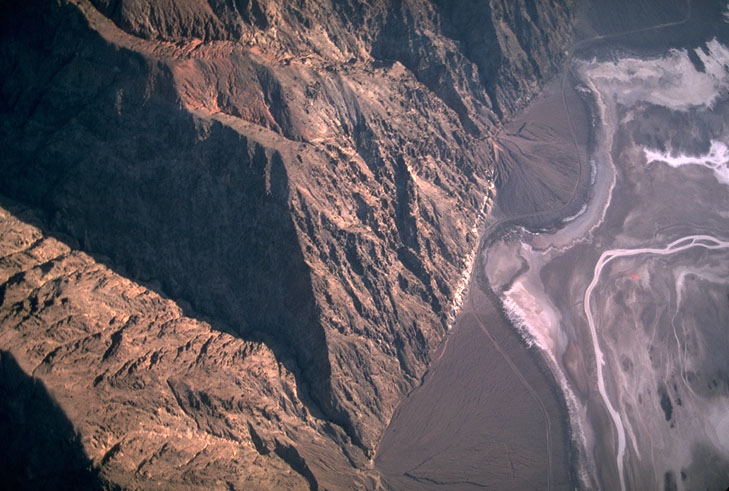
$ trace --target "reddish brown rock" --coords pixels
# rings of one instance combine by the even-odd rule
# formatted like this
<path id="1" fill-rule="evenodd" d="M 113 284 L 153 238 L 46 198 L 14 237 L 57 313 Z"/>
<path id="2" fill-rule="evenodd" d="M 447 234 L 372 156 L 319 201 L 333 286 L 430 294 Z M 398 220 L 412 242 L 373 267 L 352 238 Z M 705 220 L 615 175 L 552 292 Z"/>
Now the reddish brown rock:
<path id="1" fill-rule="evenodd" d="M 429 1 L 321 2 L 167 2 L 71 0 L 9 4 L 3 7 L 0 69 L 7 74 L 1 88 L 0 124 L 4 151 L 0 192 L 38 211 L 38 226 L 76 249 L 103 255 L 115 277 L 149 284 L 182 307 L 187 317 L 210 319 L 209 336 L 223 345 L 255 346 L 269 368 L 283 366 L 289 389 L 260 387 L 279 367 L 246 377 L 250 402 L 259 391 L 286 392 L 292 422 L 317 418 L 309 437 L 279 423 L 257 431 L 258 412 L 232 423 L 241 442 L 254 449 L 256 440 L 268 459 L 293 468 L 298 476 L 324 483 L 302 441 L 322 441 L 323 469 L 346 453 L 352 469 L 364 469 L 398 401 L 421 377 L 446 330 L 457 287 L 477 238 L 472 228 L 488 204 L 492 167 L 489 135 L 529 99 L 556 68 L 569 32 L 569 3 L 492 2 L 461 6 Z M 210 353 L 206 338 L 195 338 L 189 359 L 177 365 L 150 366 L 154 350 L 134 353 L 114 348 L 107 357 L 150 378 L 155 370 L 172 380 L 144 390 L 143 409 L 170 392 L 180 412 L 191 399 L 199 407 L 236 405 L 234 386 L 220 387 L 215 397 L 202 389 L 197 374 L 183 382 L 168 374 L 187 371 L 189 363 L 216 363 L 223 353 Z M 139 306 L 138 336 L 159 340 L 159 346 L 180 345 L 146 317 L 157 319 L 156 305 Z M 226 438 L 228 420 L 210 408 L 198 430 Z M 115 482 L 132 482 L 140 473 L 111 459 L 105 465 Z M 177 461 L 193 480 L 209 481 L 180 453 Z M 35 349 L 18 343 L 12 352 L 24 369 L 31 367 L 22 352 Z M 106 344 L 98 340 L 87 351 L 103 358 L 112 338 Z M 269 479 L 293 475 L 271 463 Z M 252 461 L 216 463 L 242 470 Z M 138 447 L 148 460 L 156 453 L 138 440 Z M 74 302 L 87 302 L 87 292 L 74 291 Z M 80 306 L 70 318 L 86 315 Z M 130 416 L 127 431 L 138 423 Z"/>

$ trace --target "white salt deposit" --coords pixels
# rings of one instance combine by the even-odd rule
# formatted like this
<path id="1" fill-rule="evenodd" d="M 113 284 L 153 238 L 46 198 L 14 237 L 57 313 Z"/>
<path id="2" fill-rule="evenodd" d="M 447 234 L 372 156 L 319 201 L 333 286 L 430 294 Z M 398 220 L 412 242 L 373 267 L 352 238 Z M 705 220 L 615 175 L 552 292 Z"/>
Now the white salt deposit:
<path id="1" fill-rule="evenodd" d="M 701 155 L 695 155 L 677 154 L 673 155 L 669 152 L 661 152 L 656 150 L 645 148 L 644 152 L 648 163 L 655 162 L 664 162 L 672 167 L 677 168 L 686 165 L 701 165 L 712 169 L 717 180 L 724 184 L 729 185 L 729 148 L 725 143 L 717 141 L 712 141 L 708 153 Z"/>
<path id="2" fill-rule="evenodd" d="M 627 57 L 615 62 L 592 64 L 584 62 L 590 79 L 605 93 L 613 93 L 619 103 L 629 106 L 641 101 L 670 108 L 676 110 L 685 111 L 693 107 L 712 107 L 718 97 L 729 90 L 729 49 L 714 38 L 702 48 L 698 48 L 694 51 L 706 68 L 703 72 L 696 69 L 689 57 L 687 50 L 672 50 L 664 57 L 651 60 Z"/>
<path id="3" fill-rule="evenodd" d="M 503 304 L 509 318 L 517 328 L 528 343 L 536 345 L 547 352 L 551 356 L 555 357 L 559 351 L 557 347 L 557 340 L 561 317 L 551 306 L 550 302 L 545 298 L 538 298 L 529 291 L 527 286 L 519 279 L 512 286 L 504 295 L 504 300 Z"/>

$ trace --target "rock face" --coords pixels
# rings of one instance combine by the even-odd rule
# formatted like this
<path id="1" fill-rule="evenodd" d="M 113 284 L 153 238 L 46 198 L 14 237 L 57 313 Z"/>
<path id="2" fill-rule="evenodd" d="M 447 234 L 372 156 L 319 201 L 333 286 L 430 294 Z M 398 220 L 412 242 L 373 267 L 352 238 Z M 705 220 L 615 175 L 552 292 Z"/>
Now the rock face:
<path id="1" fill-rule="evenodd" d="M 5 213 L 4 224 L 18 239 L 3 238 L 3 289 L 0 346 L 46 384 L 80 434 L 87 456 L 110 482 L 145 487 L 159 479 L 193 487 L 215 484 L 221 475 L 235 476 L 230 485 L 337 487 L 355 480 L 371 488 L 369 459 L 398 401 L 421 377 L 446 330 L 468 254 L 478 241 L 474 226 L 488 205 L 492 166 L 490 138 L 502 119 L 511 117 L 555 70 L 570 33 L 571 1 L 520 1 L 460 2 L 383 0 L 327 2 L 68 0 L 57 2 L 5 2 L 0 9 L 0 63 L 1 193 L 34 210 L 38 231 Z M 147 445 L 144 435 L 153 435 L 164 445 Z M 79 251 L 98 255 L 104 266 Z"/>
<path id="2" fill-rule="evenodd" d="M 22 442 L 4 463 L 3 483 L 19 483 L 21 488 L 52 482 L 62 476 L 61 483 L 112 483 L 123 488 L 169 488 L 202 487 L 248 489 L 302 488 L 316 481 L 307 461 L 332 470 L 318 478 L 324 487 L 340 487 L 353 477 L 347 475 L 348 458 L 333 442 L 347 442 L 343 431 L 311 413 L 300 400 L 294 375 L 265 345 L 222 332 L 210 324 L 185 317 L 176 303 L 115 273 L 86 254 L 73 250 L 2 209 L 0 216 L 0 243 L 3 253 L 0 268 L 2 371 L 0 390 L 3 396 L 3 432 L 11 434 L 10 442 Z M 99 477 L 85 471 L 89 458 L 101 469 Z M 33 394 L 42 391 L 44 383 L 52 397 Z M 306 442 L 306 449 L 298 450 L 293 442 Z M 46 420 L 58 412 L 61 423 Z M 52 409 L 54 398 L 62 411 Z M 11 431 L 19 425 L 29 431 Z"/>

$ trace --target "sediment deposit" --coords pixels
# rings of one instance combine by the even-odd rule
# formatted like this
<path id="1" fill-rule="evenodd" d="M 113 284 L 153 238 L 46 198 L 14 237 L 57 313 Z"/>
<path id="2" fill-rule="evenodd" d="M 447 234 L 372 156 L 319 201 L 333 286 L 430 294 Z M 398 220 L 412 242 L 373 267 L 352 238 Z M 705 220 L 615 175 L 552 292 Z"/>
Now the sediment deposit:
<path id="1" fill-rule="evenodd" d="M 0 9 L 1 131 L 2 153 L 0 192 L 5 195 L 1 347 L 29 377 L 41 381 L 76 430 L 91 466 L 108 482 L 145 489 L 163 481 L 191 487 L 221 486 L 220 473 L 231 474 L 231 486 L 300 487 L 376 486 L 369 461 L 396 406 L 423 375 L 447 329 L 459 284 L 478 239 L 474 226 L 488 209 L 493 171 L 491 137 L 504 119 L 512 118 L 556 71 L 571 33 L 571 1 L 455 3 L 437 1 L 309 2 L 67 1 L 5 2 Z"/>

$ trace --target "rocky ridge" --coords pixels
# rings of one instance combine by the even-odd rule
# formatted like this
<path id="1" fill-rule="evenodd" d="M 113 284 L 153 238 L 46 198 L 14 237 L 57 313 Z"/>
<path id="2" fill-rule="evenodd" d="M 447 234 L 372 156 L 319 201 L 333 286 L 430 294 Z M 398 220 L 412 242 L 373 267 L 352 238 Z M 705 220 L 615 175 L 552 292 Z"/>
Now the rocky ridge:
<path id="1" fill-rule="evenodd" d="M 84 320 L 76 331 L 98 336 L 92 349 L 71 343 L 68 356 L 48 356 L 61 345 L 31 348 L 36 336 L 7 337 L 28 321 L 39 331 L 55 324 L 39 320 L 58 298 L 51 296 L 32 307 L 31 297 L 39 286 L 26 286 L 3 300 L 2 344 L 26 370 L 46 359 L 47 368 L 35 374 L 51 388 L 80 382 L 91 407 L 113 408 L 134 394 L 107 399 L 104 378 L 92 385 L 114 359 L 159 380 L 140 392 L 139 408 L 178 407 L 197 399 L 196 442 L 217 437 L 221 456 L 225 438 L 245 444 L 249 456 L 224 463 L 235 476 L 245 469 L 256 483 L 278 478 L 292 485 L 337 487 L 336 472 L 342 462 L 354 470 L 339 485 L 366 469 L 383 429 L 401 397 L 419 380 L 447 327 L 458 283 L 478 236 L 473 227 L 488 205 L 492 165 L 490 135 L 529 99 L 556 68 L 570 31 L 571 2 L 468 2 L 457 5 L 440 1 L 302 2 L 69 1 L 9 3 L 1 8 L 2 35 L 0 121 L 4 149 L 0 192 L 34 209 L 39 227 L 67 243 L 64 254 L 92 261 L 77 250 L 103 255 L 110 268 L 97 265 L 91 278 L 60 268 L 57 279 L 69 278 L 71 293 L 53 293 L 81 303 L 67 318 Z M 94 410 L 82 417 L 69 399 L 60 405 L 79 428 L 89 458 L 113 481 L 141 487 L 147 478 L 136 467 L 160 450 L 125 437 L 124 427 L 116 428 L 117 450 L 90 441 Z M 135 336 L 116 335 L 103 322 L 84 324 L 100 308 L 98 302 L 114 303 L 115 317 L 133 319 Z M 200 470 L 179 454 L 178 466 L 160 479 L 200 486 L 217 473 Z M 189 357 L 152 365 L 153 353 L 192 340 Z M 230 418 L 231 394 L 242 394 L 233 438 L 215 426 Z M 186 326 L 187 340 L 170 339 L 157 318 L 173 318 Z M 156 421 L 149 430 L 172 442 L 184 427 Z M 32 263 L 8 265 L 7 278 L 44 267 Z M 157 300 L 115 304 L 128 290 Z M 193 369 L 183 382 L 161 383 L 164 375 Z M 286 393 L 275 409 L 252 409 Z M 123 284 L 102 294 L 92 284 Z M 135 448 L 141 457 L 115 464 Z M 54 369 L 68 378 L 51 380 Z M 220 362 L 226 368 L 200 368 Z"/>
<path id="2" fill-rule="evenodd" d="M 193 488 L 204 485 L 215 488 L 258 489 L 302 488 L 317 481 L 325 488 L 359 481 L 346 456 L 330 442 L 347 438 L 340 429 L 312 415 L 298 398 L 295 377 L 264 343 L 247 341 L 186 316 L 174 302 L 119 275 L 86 254 L 70 248 L 4 209 L 0 210 L 0 240 L 1 322 L 0 342 L 5 352 L 11 353 L 22 370 L 44 384 L 77 430 L 84 450 L 100 470 L 100 480 L 126 489 L 138 487 Z M 54 469 L 43 459 L 36 463 L 23 462 L 7 470 L 9 475 L 33 475 L 35 480 Z M 315 479 L 306 461 L 331 469 Z M 36 221 L 31 213 L 16 206 L 13 211 L 28 222 Z M 23 437 L 32 444 L 41 438 L 31 431 Z M 60 475 L 84 470 L 74 467 L 55 470 Z M 300 454 L 295 442 L 309 442 Z M 6 394 L 11 401 L 18 394 Z"/>

